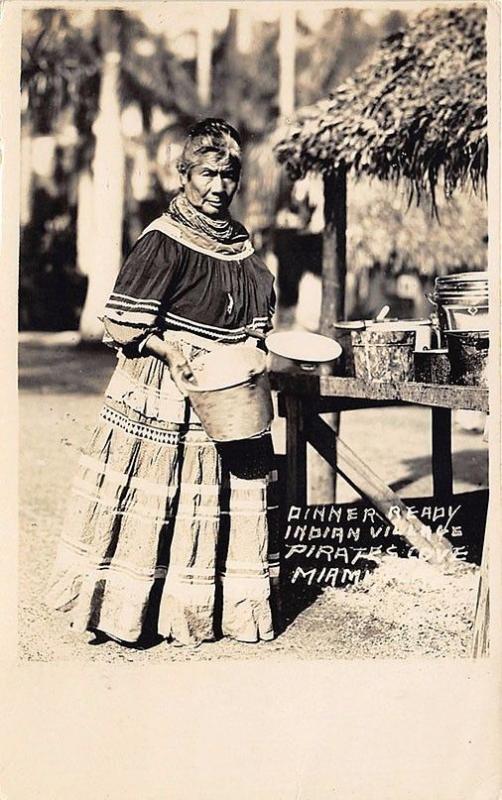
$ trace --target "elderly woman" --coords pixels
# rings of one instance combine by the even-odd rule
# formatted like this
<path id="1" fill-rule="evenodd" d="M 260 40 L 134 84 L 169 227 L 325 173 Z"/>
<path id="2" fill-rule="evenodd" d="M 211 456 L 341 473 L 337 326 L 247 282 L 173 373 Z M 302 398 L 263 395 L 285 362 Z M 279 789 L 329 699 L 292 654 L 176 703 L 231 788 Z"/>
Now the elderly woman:
<path id="1" fill-rule="evenodd" d="M 223 120 L 207 119 L 190 129 L 179 164 L 181 190 L 164 213 L 144 230 L 121 269 L 104 313 L 105 341 L 118 349 L 118 359 L 90 445 L 80 462 L 49 591 L 48 605 L 70 612 L 73 629 L 99 631 L 121 642 L 140 642 L 153 632 L 174 643 L 195 645 L 222 635 L 249 643 L 274 638 L 270 592 L 277 579 L 277 546 L 270 543 L 276 526 L 277 506 L 271 498 L 273 457 L 270 433 L 241 442 L 217 445 L 208 438 L 183 391 L 182 376 L 189 376 L 192 357 L 219 347 L 224 358 L 226 348 L 245 342 L 256 347 L 255 339 L 248 340 L 245 326 L 268 331 L 274 308 L 273 277 L 254 252 L 246 229 L 231 217 L 228 210 L 239 182 L 241 162 L 239 134 Z"/>

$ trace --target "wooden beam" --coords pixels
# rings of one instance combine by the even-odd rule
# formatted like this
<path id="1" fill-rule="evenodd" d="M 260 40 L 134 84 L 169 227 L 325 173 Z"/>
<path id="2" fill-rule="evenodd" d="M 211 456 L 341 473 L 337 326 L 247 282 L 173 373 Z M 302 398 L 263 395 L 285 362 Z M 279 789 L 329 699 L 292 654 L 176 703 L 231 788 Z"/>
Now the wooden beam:
<path id="1" fill-rule="evenodd" d="M 321 333 L 328 335 L 333 335 L 332 323 L 343 319 L 345 308 L 346 256 L 347 202 L 347 170 L 343 163 L 334 174 L 324 176 L 324 222 L 322 266 L 322 295 L 321 318 Z"/>
<path id="2" fill-rule="evenodd" d="M 416 517 L 408 515 L 408 509 L 398 495 L 351 450 L 319 416 L 310 416 L 304 423 L 306 439 L 326 458 L 351 485 L 356 488 L 361 496 L 367 498 L 394 527 L 396 533 L 406 539 L 419 553 L 423 558 L 431 563 L 451 565 L 458 564 L 452 547 L 447 539 L 434 533 Z"/>

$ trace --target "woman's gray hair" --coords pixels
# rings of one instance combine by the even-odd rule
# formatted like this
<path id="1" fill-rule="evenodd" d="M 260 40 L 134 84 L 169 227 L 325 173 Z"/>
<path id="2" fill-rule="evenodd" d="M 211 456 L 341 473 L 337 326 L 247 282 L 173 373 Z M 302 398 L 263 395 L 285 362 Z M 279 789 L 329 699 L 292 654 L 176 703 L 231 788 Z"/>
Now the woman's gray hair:
<path id="1" fill-rule="evenodd" d="M 188 175 L 192 167 L 202 162 L 207 155 L 214 154 L 221 156 L 221 160 L 227 160 L 240 171 L 242 157 L 240 136 L 236 130 L 223 119 L 213 118 L 207 118 L 192 126 L 189 130 L 184 144 L 182 153 L 177 163 L 177 167 L 180 174 Z"/>

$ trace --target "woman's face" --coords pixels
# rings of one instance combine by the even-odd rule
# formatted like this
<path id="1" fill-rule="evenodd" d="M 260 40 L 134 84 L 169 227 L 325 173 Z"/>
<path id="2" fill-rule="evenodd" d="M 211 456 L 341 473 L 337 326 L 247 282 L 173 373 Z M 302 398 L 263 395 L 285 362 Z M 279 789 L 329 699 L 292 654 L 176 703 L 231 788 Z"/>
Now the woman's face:
<path id="1" fill-rule="evenodd" d="M 205 156 L 203 161 L 191 167 L 188 174 L 181 175 L 181 181 L 186 196 L 190 203 L 200 211 L 210 217 L 223 217 L 227 212 L 237 188 L 239 179 L 239 169 L 237 165 L 232 163 L 227 159 L 222 160 L 216 153 Z"/>

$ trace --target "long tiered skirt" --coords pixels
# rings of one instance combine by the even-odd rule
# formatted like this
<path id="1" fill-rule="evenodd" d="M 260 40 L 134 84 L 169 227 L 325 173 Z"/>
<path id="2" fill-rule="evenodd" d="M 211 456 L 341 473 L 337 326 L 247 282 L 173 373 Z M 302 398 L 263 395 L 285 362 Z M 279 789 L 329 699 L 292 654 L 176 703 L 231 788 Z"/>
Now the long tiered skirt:
<path id="1" fill-rule="evenodd" d="M 82 456 L 72 490 L 47 598 L 50 607 L 68 611 L 75 631 L 99 630 L 120 641 L 137 642 L 147 631 L 184 644 L 196 644 L 222 635 L 249 642 L 274 638 L 270 595 L 278 576 L 277 515 L 271 434 L 239 442 L 216 444 L 208 438 L 188 402 L 171 381 L 167 367 L 153 357 L 129 359 L 120 354 L 90 445 Z M 189 359 L 201 350 L 186 343 L 182 348 Z"/>

